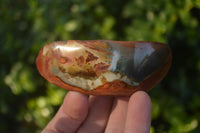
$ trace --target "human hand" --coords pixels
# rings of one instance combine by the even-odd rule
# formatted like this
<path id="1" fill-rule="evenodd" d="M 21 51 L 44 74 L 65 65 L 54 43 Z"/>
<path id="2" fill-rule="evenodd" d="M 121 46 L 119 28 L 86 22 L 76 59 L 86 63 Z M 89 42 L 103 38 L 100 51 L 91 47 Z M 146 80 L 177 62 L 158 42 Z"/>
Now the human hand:
<path id="1" fill-rule="evenodd" d="M 57 113 L 42 132 L 43 133 L 150 133 L 151 115 L 151 102 L 150 98 L 146 92 L 140 91 L 136 92 L 130 97 L 121 97 L 99 96 L 88 96 L 84 94 L 77 92 L 71 92 L 73 91 L 67 93 L 63 103 Z"/>

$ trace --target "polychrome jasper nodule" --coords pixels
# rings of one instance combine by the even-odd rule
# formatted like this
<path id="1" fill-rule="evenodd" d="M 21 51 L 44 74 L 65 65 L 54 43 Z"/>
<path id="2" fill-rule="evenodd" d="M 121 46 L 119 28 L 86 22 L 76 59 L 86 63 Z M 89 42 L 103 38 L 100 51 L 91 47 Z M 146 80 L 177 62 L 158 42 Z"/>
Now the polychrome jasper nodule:
<path id="1" fill-rule="evenodd" d="M 170 48 L 165 44 L 155 42 L 135 41 L 119 41 L 101 40 L 87 41 L 70 40 L 66 41 L 54 42 L 44 46 L 40 51 L 36 61 L 37 67 L 41 75 L 50 82 L 62 88 L 69 90 L 78 91 L 86 94 L 97 95 L 107 95 L 124 96 L 128 96 L 138 90 L 142 90 L 147 91 L 153 87 L 161 81 L 168 71 L 171 64 L 172 57 Z"/>

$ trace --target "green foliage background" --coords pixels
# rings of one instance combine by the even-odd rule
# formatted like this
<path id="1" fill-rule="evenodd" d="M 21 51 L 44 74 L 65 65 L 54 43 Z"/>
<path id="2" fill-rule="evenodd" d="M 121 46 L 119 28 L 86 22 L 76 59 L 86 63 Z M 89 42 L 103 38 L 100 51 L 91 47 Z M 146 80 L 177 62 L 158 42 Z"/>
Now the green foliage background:
<path id="1" fill-rule="evenodd" d="M 54 0 L 0 0 L 0 7 L 0 78 L 0 133 L 10 132 L 17 133 L 31 133 L 40 132 L 55 113 L 61 104 L 67 90 L 58 88 L 48 82 L 39 75 L 36 69 L 35 62 L 36 57 L 40 49 L 47 43 L 60 40 L 91 40 L 100 39 L 123 40 L 129 41 L 138 40 L 155 41 L 168 43 L 172 49 L 173 53 L 173 61 L 172 66 L 167 76 L 162 82 L 149 92 L 152 99 L 153 107 L 151 133 L 200 133 L 200 41 L 200 0 Z"/>

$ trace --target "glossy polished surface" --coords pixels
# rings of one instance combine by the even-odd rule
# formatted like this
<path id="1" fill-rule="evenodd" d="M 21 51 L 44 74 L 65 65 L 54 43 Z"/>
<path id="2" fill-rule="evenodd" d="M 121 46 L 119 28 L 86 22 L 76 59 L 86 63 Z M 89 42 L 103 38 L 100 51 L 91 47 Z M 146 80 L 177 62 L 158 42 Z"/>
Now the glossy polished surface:
<path id="1" fill-rule="evenodd" d="M 37 67 L 41 75 L 49 81 L 54 84 L 66 89 L 79 91 L 87 94 L 100 95 L 130 95 L 137 90 L 148 90 L 155 86 L 166 74 L 170 66 L 172 57 L 170 49 L 168 45 L 154 42 L 145 42 L 139 41 L 135 42 L 115 41 L 104 40 L 86 41 L 80 41 L 70 40 L 63 42 L 54 42 L 50 44 L 45 46 L 40 52 L 37 58 Z"/>

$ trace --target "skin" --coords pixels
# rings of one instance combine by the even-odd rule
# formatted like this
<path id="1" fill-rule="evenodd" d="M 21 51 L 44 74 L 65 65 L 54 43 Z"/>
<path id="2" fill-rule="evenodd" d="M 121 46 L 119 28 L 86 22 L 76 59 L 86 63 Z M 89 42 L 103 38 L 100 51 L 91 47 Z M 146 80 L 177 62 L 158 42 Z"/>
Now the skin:
<path id="1" fill-rule="evenodd" d="M 150 98 L 146 92 L 140 91 L 135 92 L 132 96 L 128 97 L 120 97 L 98 96 L 88 96 L 84 94 L 77 92 L 70 91 L 67 94 L 62 105 L 54 117 L 45 128 L 41 133 L 150 133 L 151 117 L 151 102 Z"/>

